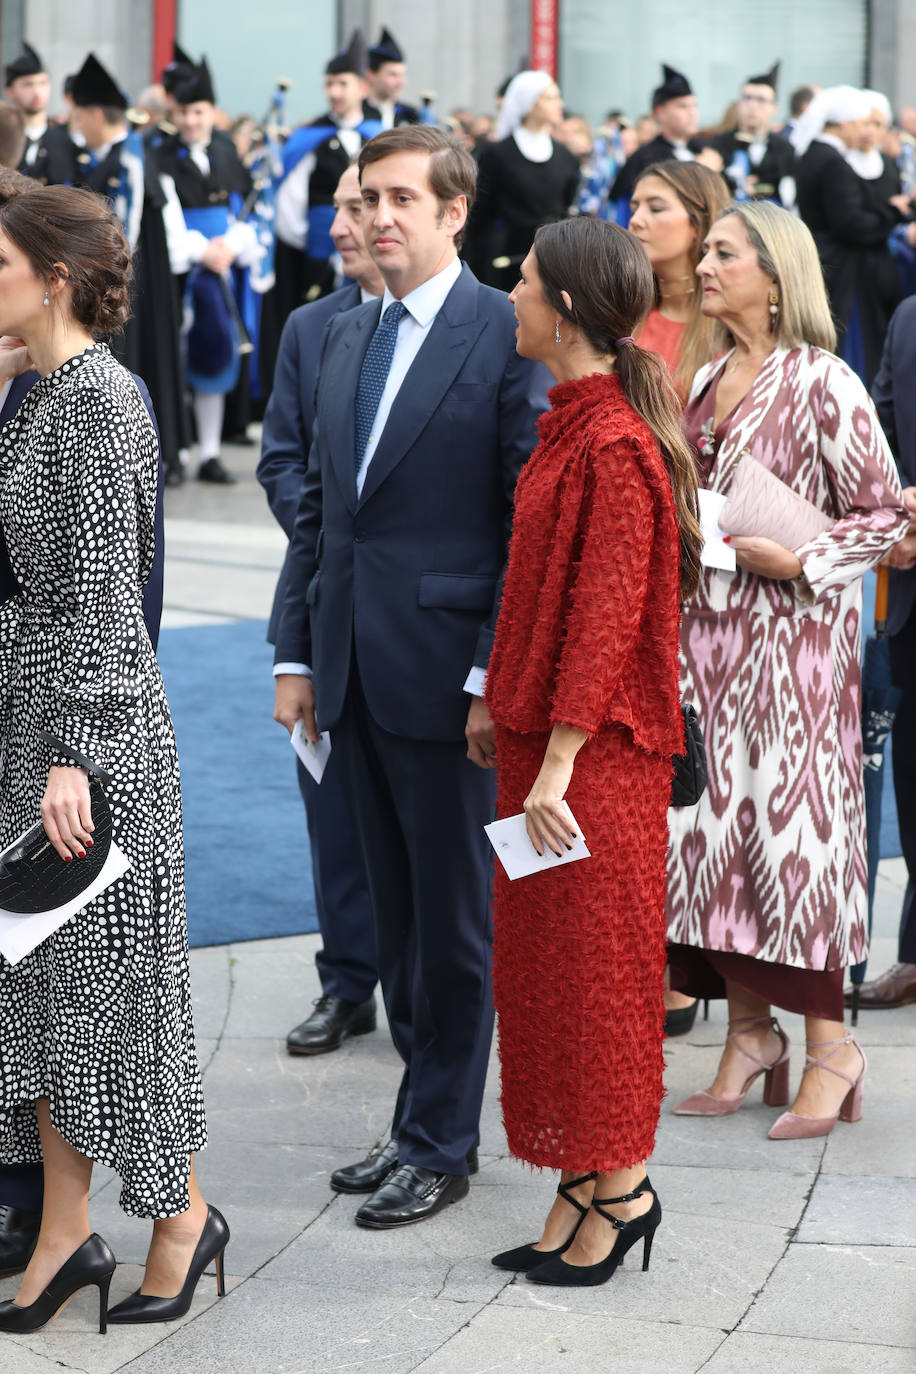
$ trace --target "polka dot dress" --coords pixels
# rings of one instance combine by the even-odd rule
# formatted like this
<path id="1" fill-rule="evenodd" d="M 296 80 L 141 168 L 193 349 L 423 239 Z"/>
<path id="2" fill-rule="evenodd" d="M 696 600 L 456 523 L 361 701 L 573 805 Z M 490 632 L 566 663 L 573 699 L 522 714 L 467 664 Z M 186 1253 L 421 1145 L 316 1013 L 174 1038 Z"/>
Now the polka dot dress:
<path id="1" fill-rule="evenodd" d="M 0 1162 L 23 1163 L 41 1159 L 33 1100 L 48 1097 L 54 1126 L 80 1153 L 116 1169 L 122 1179 L 121 1206 L 133 1216 L 166 1218 L 187 1210 L 189 1156 L 207 1142 L 190 1002 L 178 761 L 172 726 L 157 664 L 142 617 L 141 593 L 152 563 L 158 450 L 154 429 L 131 376 L 98 344 L 38 382 L 0 435 L 0 515 L 21 594 L 0 606 L 0 847 L 36 820 L 50 765 L 63 763 L 38 736 L 46 728 L 108 770 L 114 838 L 132 862 L 128 874 L 13 968 L 0 955 Z"/>

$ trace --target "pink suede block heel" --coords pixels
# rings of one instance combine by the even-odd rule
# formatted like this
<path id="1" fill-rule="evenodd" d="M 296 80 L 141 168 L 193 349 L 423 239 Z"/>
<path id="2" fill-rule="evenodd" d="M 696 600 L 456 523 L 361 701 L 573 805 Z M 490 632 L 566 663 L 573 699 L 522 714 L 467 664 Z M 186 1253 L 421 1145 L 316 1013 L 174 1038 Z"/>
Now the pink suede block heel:
<path id="1" fill-rule="evenodd" d="M 742 1104 L 751 1085 L 764 1073 L 764 1101 L 767 1106 L 776 1107 L 785 1106 L 789 1100 L 790 1041 L 773 1017 L 736 1018 L 730 1025 L 727 1042 L 758 1067 L 746 1080 L 740 1093 L 733 1097 L 717 1097 L 705 1090 L 695 1093 L 674 1107 L 673 1112 L 677 1115 L 719 1117 L 734 1113 Z M 738 1044 L 737 1036 L 760 1026 L 771 1027 L 782 1040 L 782 1052 L 775 1062 L 768 1063 Z M 741 1026 L 744 1030 L 732 1029 Z"/>
<path id="2" fill-rule="evenodd" d="M 862 1118 L 863 1087 L 867 1066 L 866 1056 L 850 1032 L 841 1039 L 828 1042 L 811 1042 L 810 1048 L 825 1048 L 829 1052 L 818 1059 L 807 1052 L 805 1070 L 817 1067 L 826 1069 L 845 1080 L 850 1086 L 837 1112 L 831 1116 L 818 1118 L 802 1116 L 790 1111 L 782 1113 L 768 1133 L 770 1139 L 800 1139 L 813 1138 L 830 1134 L 839 1119 L 849 1123 L 857 1123 Z M 854 1044 L 862 1059 L 862 1067 L 856 1079 L 827 1062 L 839 1049 L 848 1044 Z"/>

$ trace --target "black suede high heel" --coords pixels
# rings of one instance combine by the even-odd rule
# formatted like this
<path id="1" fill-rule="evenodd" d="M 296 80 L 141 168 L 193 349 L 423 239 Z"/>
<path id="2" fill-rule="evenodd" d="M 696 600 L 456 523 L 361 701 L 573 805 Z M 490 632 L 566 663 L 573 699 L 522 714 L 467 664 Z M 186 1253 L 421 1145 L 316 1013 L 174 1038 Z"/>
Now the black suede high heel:
<path id="1" fill-rule="evenodd" d="M 45 1326 L 76 1292 L 86 1287 L 97 1286 L 99 1290 L 99 1332 L 104 1335 L 107 1328 L 106 1319 L 108 1292 L 112 1275 L 116 1267 L 115 1256 L 102 1238 L 94 1232 L 60 1268 L 37 1299 L 28 1306 L 19 1306 L 12 1300 L 0 1303 L 0 1331 L 19 1334 L 34 1332 Z"/>
<path id="2" fill-rule="evenodd" d="M 589 1209 L 570 1194 L 572 1189 L 596 1178 L 597 1174 L 593 1172 L 557 1185 L 557 1193 L 580 1213 L 571 1235 L 563 1246 L 549 1250 L 537 1250 L 533 1243 L 520 1246 L 492 1257 L 491 1264 L 502 1269 L 521 1271 L 528 1270 L 552 1257 L 561 1255 L 570 1247 L 583 1220 Z"/>
<path id="3" fill-rule="evenodd" d="M 592 1207 L 620 1233 L 609 1255 L 594 1265 L 578 1266 L 568 1264 L 559 1256 L 527 1273 L 526 1278 L 533 1282 L 556 1286 L 594 1286 L 607 1282 L 622 1263 L 627 1252 L 640 1239 L 644 1240 L 642 1271 L 647 1271 L 655 1232 L 660 1224 L 662 1213 L 657 1195 L 647 1179 L 632 1192 L 615 1198 L 593 1199 Z M 645 1190 L 653 1193 L 652 1206 L 645 1214 L 626 1222 L 604 1210 L 605 1206 L 636 1200 Z"/>
<path id="4" fill-rule="evenodd" d="M 165 1298 L 144 1294 L 139 1289 L 109 1311 L 108 1318 L 114 1324 L 135 1324 L 172 1321 L 184 1316 L 189 1310 L 198 1281 L 211 1260 L 215 1260 L 218 1297 L 225 1296 L 223 1257 L 230 1235 L 228 1226 L 219 1211 L 209 1205 L 207 1219 L 193 1256 L 181 1291 L 175 1297 Z"/>

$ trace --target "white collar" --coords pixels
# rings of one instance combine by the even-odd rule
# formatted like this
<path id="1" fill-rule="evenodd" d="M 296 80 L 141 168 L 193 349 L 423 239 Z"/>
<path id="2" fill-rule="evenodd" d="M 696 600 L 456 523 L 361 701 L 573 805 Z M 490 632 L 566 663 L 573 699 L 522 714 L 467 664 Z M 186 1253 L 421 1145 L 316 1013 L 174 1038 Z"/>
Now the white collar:
<path id="1" fill-rule="evenodd" d="M 361 303 L 365 304 L 378 299 L 377 295 L 364 287 L 360 286 Z"/>
<path id="2" fill-rule="evenodd" d="M 880 150 L 876 147 L 866 152 L 856 149 L 848 150 L 847 155 L 847 160 L 859 176 L 866 180 L 877 180 L 884 172 L 884 161 Z"/>
<path id="3" fill-rule="evenodd" d="M 543 163 L 549 161 L 553 153 L 553 144 L 550 134 L 547 130 L 533 131 L 520 124 L 513 132 L 512 136 L 522 154 L 527 160 L 537 163 Z"/>
<path id="4" fill-rule="evenodd" d="M 441 309 L 449 293 L 461 274 L 462 266 L 457 254 L 445 267 L 403 297 L 401 302 L 416 323 L 425 328 L 429 325 Z M 382 300 L 381 317 L 396 299 L 386 285 Z"/>
<path id="5" fill-rule="evenodd" d="M 826 132 L 822 132 L 816 136 L 816 141 L 824 143 L 838 151 L 845 159 L 850 151 L 842 139 L 835 135 Z"/>

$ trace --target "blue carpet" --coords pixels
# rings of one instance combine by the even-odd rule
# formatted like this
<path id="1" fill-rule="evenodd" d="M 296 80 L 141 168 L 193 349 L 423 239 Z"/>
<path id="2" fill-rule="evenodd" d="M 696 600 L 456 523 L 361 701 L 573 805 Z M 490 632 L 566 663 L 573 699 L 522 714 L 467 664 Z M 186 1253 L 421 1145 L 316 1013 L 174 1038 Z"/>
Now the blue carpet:
<path id="1" fill-rule="evenodd" d="M 880 859 L 900 857 L 902 852 L 891 762 L 891 743 L 888 739 L 885 749 L 885 762 L 882 772 L 882 803 L 880 841 Z M 876 574 L 870 571 L 864 579 L 863 595 L 864 599 L 862 633 L 864 645 L 867 636 L 874 633 L 874 617 Z"/>
<path id="2" fill-rule="evenodd" d="M 295 757 L 285 730 L 273 721 L 272 649 L 265 641 L 266 621 L 164 630 L 160 639 L 158 655 L 176 731 L 182 777 L 189 934 L 192 947 L 316 931 L 317 925 L 304 809 L 296 781 Z"/>

